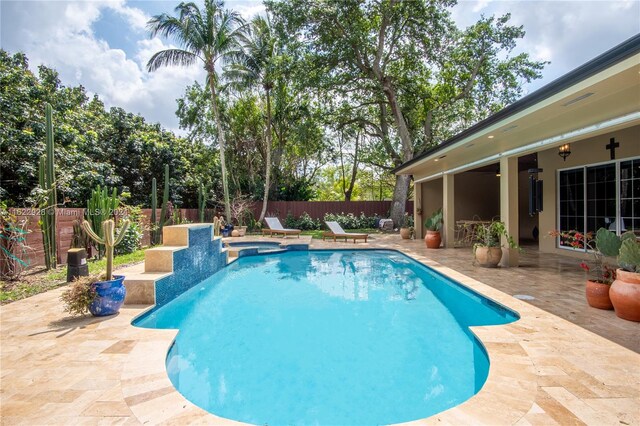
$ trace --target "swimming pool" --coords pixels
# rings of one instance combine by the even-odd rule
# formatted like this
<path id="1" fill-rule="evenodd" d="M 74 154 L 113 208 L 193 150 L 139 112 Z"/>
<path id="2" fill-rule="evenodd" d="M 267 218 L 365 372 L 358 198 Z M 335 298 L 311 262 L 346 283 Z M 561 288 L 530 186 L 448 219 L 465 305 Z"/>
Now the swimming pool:
<path id="1" fill-rule="evenodd" d="M 167 356 L 167 372 L 174 386 L 193 403 L 219 416 L 255 424 L 342 424 L 355 425 L 396 423 L 424 418 L 464 402 L 480 390 L 488 375 L 489 361 L 481 344 L 467 328 L 472 325 L 504 324 L 518 319 L 517 313 L 477 294 L 398 252 L 386 250 L 313 250 L 242 258 L 162 307 L 139 318 L 134 325 L 155 328 L 179 328 L 179 333 Z"/>

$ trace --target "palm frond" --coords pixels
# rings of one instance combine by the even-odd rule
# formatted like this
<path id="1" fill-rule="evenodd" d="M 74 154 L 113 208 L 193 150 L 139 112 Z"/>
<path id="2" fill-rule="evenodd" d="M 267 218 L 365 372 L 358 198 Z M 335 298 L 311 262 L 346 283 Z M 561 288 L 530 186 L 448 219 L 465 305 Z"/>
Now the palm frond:
<path id="1" fill-rule="evenodd" d="M 165 49 L 167 50 L 160 51 L 154 54 L 149 60 L 147 64 L 147 71 L 152 72 L 164 66 L 189 66 L 195 64 L 199 58 L 196 54 L 182 49 Z"/>

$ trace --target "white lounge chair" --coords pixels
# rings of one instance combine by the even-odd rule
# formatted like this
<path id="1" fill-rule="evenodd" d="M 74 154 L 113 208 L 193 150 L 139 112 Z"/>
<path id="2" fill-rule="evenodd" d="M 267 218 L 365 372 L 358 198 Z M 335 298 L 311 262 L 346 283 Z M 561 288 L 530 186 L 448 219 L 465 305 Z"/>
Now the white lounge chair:
<path id="1" fill-rule="evenodd" d="M 358 239 L 364 239 L 365 244 L 367 242 L 368 234 L 360 233 L 349 233 L 345 232 L 337 222 L 333 221 L 325 221 L 326 225 L 329 227 L 329 231 L 325 231 L 322 237 L 323 241 L 327 238 L 332 238 L 335 243 L 337 238 L 344 238 L 345 242 L 349 239 L 353 239 L 354 245 Z"/>
<path id="2" fill-rule="evenodd" d="M 288 235 L 293 235 L 300 236 L 301 230 L 297 229 L 290 229 L 284 228 L 277 217 L 273 217 L 269 218 L 265 217 L 264 220 L 268 228 L 263 228 L 262 231 L 263 235 L 271 235 L 271 236 L 280 234 L 286 237 Z"/>

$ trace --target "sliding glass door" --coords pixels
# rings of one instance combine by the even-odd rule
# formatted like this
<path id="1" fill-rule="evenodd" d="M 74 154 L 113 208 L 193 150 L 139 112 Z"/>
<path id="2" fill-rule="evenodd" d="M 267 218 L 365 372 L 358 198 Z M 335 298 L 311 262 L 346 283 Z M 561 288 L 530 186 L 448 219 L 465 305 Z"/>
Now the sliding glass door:
<path id="1" fill-rule="evenodd" d="M 640 158 L 638 158 L 563 170 L 558 171 L 558 221 L 559 229 L 563 231 L 573 230 L 588 234 L 596 232 L 600 228 L 608 229 L 619 234 L 628 231 L 633 231 L 640 237 Z M 560 238 L 559 243 L 560 247 L 572 248 Z"/>

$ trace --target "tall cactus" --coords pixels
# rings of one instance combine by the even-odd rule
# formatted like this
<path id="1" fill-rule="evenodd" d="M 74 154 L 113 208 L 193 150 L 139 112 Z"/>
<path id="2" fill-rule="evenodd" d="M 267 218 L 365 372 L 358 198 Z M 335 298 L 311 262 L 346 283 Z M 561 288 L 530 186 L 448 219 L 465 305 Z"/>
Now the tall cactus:
<path id="1" fill-rule="evenodd" d="M 223 225 L 224 227 L 224 219 L 221 217 L 217 217 L 217 216 L 213 218 L 214 234 L 214 236 L 220 236 L 220 231 L 222 227 Z"/>
<path id="2" fill-rule="evenodd" d="M 41 217 L 40 224 L 43 236 L 43 242 L 45 254 L 45 265 L 47 269 L 55 268 L 57 264 L 56 225 L 56 212 L 55 210 L 57 202 L 54 161 L 54 142 L 52 118 L 52 107 L 48 102 L 45 106 L 46 134 L 46 153 L 40 157 L 39 170 L 39 182 L 41 189 L 46 192 L 47 201 L 43 206 L 44 215 Z"/>
<path id="3" fill-rule="evenodd" d="M 87 210 L 86 215 L 95 232 L 101 239 L 105 236 L 102 233 L 102 223 L 106 220 L 113 217 L 120 202 L 117 195 L 117 188 L 112 188 L 110 196 L 106 185 L 103 189 L 98 185 L 95 190 L 92 190 L 91 198 L 87 202 Z M 105 248 L 98 243 L 98 257 L 101 259 L 105 252 Z"/>
<path id="4" fill-rule="evenodd" d="M 151 209 L 151 224 L 153 229 L 151 235 L 152 245 L 159 244 L 161 239 L 163 226 L 169 221 L 166 218 L 167 210 L 169 199 L 169 165 L 165 165 L 164 178 L 164 183 L 163 200 L 161 208 L 161 212 L 159 220 L 156 220 L 157 198 L 157 191 L 156 180 L 154 177 L 152 180 Z"/>
<path id="5" fill-rule="evenodd" d="M 202 184 L 200 184 L 198 190 L 198 196 L 197 194 L 198 202 L 199 223 L 203 223 L 205 222 L 205 218 L 206 196 L 206 192 Z"/>
<path id="6" fill-rule="evenodd" d="M 114 247 L 121 242 L 130 224 L 129 220 L 125 219 L 122 222 L 122 226 L 118 235 L 115 235 L 115 223 L 111 218 L 102 222 L 101 232 L 103 236 L 99 236 L 92 228 L 90 223 L 87 220 L 83 221 L 82 226 L 86 233 L 97 243 L 104 246 L 106 251 L 106 281 L 112 280 L 113 275 L 112 275 L 114 251 Z"/>
<path id="7" fill-rule="evenodd" d="M 161 214 L 159 222 L 159 232 L 161 238 L 162 236 L 162 231 L 163 227 L 166 222 L 167 208 L 169 200 L 169 165 L 165 165 L 164 178 L 164 185 L 163 200 L 161 210 Z"/>
<path id="8" fill-rule="evenodd" d="M 157 244 L 157 231 L 156 227 L 157 221 L 156 213 L 157 207 L 157 187 L 156 178 L 152 178 L 152 182 L 151 205 L 151 216 L 150 220 L 152 228 L 151 229 L 151 244 L 153 245 Z"/>

